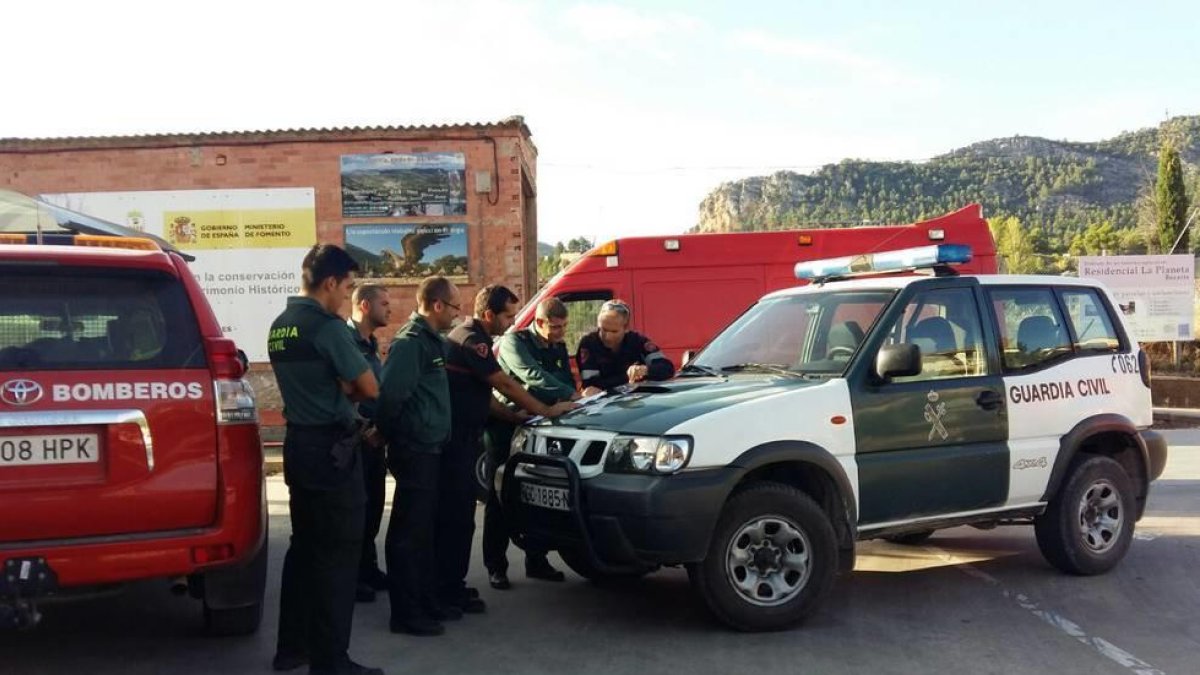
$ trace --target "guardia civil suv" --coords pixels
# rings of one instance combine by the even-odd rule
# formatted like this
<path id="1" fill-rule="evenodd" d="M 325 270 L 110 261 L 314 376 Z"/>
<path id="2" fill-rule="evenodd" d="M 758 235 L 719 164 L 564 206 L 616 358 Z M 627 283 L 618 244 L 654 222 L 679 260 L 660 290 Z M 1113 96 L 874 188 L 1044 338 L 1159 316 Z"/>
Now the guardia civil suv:
<path id="1" fill-rule="evenodd" d="M 498 479 L 517 541 L 557 548 L 570 567 L 588 577 L 644 573 L 661 565 L 684 565 L 707 605 L 721 621 L 742 631 L 787 628 L 815 610 L 830 590 L 837 572 L 854 568 L 855 541 L 876 538 L 918 543 L 938 529 L 961 525 L 1032 524 L 1043 557 L 1067 574 L 1088 575 L 1106 572 L 1124 557 L 1145 506 L 1150 482 L 1162 474 L 1167 444 L 1148 428 L 1152 422 L 1148 359 L 1131 337 L 1113 300 L 1100 283 L 1049 276 L 956 276 L 949 264 L 970 259 L 969 248 L 944 245 L 797 266 L 797 276 L 814 283 L 767 295 L 728 326 L 670 382 L 645 385 L 600 400 L 559 418 L 518 429 L 511 458 Z M 878 274 L 929 268 L 926 276 Z"/>

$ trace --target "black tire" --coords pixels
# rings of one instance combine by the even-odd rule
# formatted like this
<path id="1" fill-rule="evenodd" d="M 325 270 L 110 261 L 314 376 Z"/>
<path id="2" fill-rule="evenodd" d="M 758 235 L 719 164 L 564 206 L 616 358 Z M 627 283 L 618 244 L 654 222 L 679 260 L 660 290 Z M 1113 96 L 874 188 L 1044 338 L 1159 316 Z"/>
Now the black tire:
<path id="1" fill-rule="evenodd" d="M 489 484 L 489 480 L 488 453 L 486 444 L 480 443 L 480 451 L 475 463 L 474 470 L 475 480 L 477 488 L 476 499 L 479 503 L 487 503 L 490 489 Z"/>
<path id="2" fill-rule="evenodd" d="M 573 549 L 559 550 L 559 555 L 568 568 L 583 578 L 596 583 L 613 580 L 628 580 L 640 578 L 654 570 L 650 567 L 618 573 L 600 572 L 587 559 L 586 555 L 579 551 Z"/>
<path id="3" fill-rule="evenodd" d="M 210 608 L 205 602 L 204 609 L 204 621 L 206 634 L 216 637 L 241 636 L 254 634 L 259 628 L 263 614 L 263 607 L 262 602 L 248 606 L 232 608 L 216 609 Z"/>
<path id="4" fill-rule="evenodd" d="M 831 591 L 837 571 L 838 549 L 833 527 L 825 513 L 808 495 L 790 486 L 763 481 L 730 497 L 719 518 L 705 560 L 695 566 L 692 578 L 707 606 L 721 622 L 741 631 L 768 631 L 785 629 L 798 623 L 815 611 Z M 806 558 L 788 569 L 783 568 L 786 552 Z M 767 560 L 780 567 L 774 570 L 768 566 L 766 577 L 758 575 Z M 746 565 L 737 561 L 737 557 L 746 557 Z M 783 591 L 778 591 L 775 582 L 784 586 Z"/>
<path id="5" fill-rule="evenodd" d="M 269 556 L 269 540 L 264 540 L 258 552 L 244 565 L 235 568 L 218 570 L 198 577 L 198 593 L 202 599 L 205 632 L 212 636 L 244 636 L 256 633 L 262 621 Z"/>
<path id="6" fill-rule="evenodd" d="M 897 544 L 913 546 L 923 544 L 934 534 L 935 530 L 926 530 L 893 535 L 883 537 L 884 540 Z"/>
<path id="7" fill-rule="evenodd" d="M 1135 523 L 1135 500 L 1133 483 L 1120 464 L 1109 457 L 1084 455 L 1074 461 L 1063 484 L 1042 515 L 1035 519 L 1035 530 L 1038 546 L 1044 558 L 1055 567 L 1069 574 L 1092 575 L 1103 573 L 1113 568 L 1125 555 L 1132 539 Z"/>

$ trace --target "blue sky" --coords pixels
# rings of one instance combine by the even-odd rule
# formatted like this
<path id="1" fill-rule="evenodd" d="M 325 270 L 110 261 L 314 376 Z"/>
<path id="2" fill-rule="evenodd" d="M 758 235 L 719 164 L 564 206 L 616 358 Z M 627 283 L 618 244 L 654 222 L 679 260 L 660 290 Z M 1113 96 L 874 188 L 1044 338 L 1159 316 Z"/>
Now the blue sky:
<path id="1" fill-rule="evenodd" d="M 8 68 L 0 136 L 17 137 L 492 121 L 523 114 L 539 148 L 539 225 L 541 240 L 680 232 L 695 224 L 699 200 L 720 182 L 787 168 L 804 171 L 845 158 L 921 160 L 981 139 L 1020 134 L 1092 141 L 1161 122 L 1165 115 L 1200 114 L 1200 2 L 1124 2 L 540 2 L 533 0 L 443 0 L 439 2 L 330 2 L 317 11 L 298 11 L 292 2 L 215 0 L 167 10 L 159 3 L 116 0 L 104 3 L 44 1 L 7 8 L 8 25 L 47 26 L 47 30 L 12 31 L 0 45 L 3 62 L 30 65 Z"/>

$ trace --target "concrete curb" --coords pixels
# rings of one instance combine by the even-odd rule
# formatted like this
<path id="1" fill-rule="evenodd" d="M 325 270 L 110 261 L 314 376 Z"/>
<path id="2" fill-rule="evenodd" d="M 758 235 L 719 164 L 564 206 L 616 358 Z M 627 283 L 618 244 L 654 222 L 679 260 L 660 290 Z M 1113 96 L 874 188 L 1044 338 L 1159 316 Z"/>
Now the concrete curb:
<path id="1" fill-rule="evenodd" d="M 1200 409 L 1186 408 L 1175 408 L 1155 407 L 1153 410 L 1154 417 L 1170 421 L 1200 421 Z"/>

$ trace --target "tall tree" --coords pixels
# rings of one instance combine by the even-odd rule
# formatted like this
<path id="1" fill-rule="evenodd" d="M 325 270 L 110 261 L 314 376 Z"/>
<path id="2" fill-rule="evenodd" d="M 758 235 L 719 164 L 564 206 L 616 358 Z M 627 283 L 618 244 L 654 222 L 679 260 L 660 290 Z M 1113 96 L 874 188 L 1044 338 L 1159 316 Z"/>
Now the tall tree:
<path id="1" fill-rule="evenodd" d="M 1187 201 L 1179 152 L 1170 141 L 1165 141 L 1160 151 L 1157 180 L 1155 188 L 1159 242 L 1163 253 L 1170 253 L 1178 237 L 1179 243 L 1175 247 L 1175 251 L 1184 252 L 1189 250 L 1187 233 L 1183 232 L 1189 207 Z"/>
<path id="2" fill-rule="evenodd" d="M 989 220 L 998 253 L 1005 263 L 1005 271 L 1014 274 L 1033 274 L 1041 271 L 1041 263 L 1034 247 L 1034 240 L 1040 237 L 1041 233 L 1035 230 L 1026 231 L 1019 218 L 1012 216 L 999 216 Z"/>

